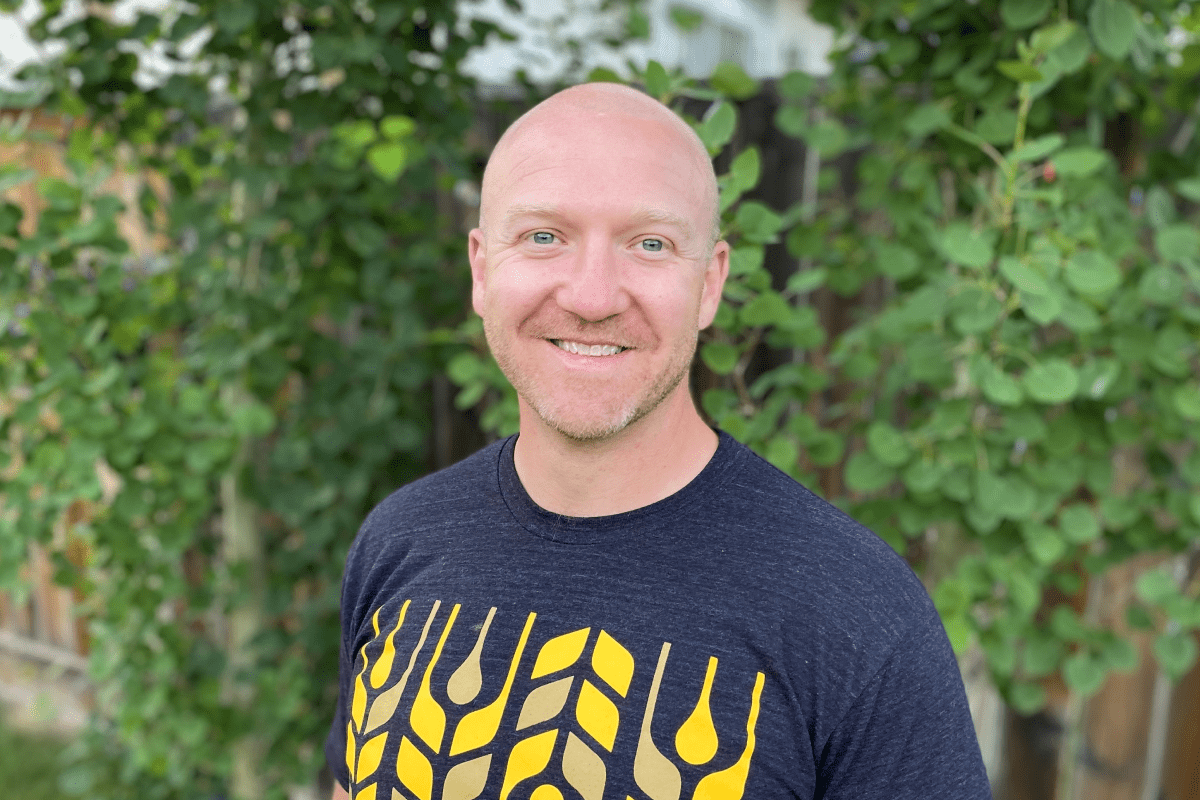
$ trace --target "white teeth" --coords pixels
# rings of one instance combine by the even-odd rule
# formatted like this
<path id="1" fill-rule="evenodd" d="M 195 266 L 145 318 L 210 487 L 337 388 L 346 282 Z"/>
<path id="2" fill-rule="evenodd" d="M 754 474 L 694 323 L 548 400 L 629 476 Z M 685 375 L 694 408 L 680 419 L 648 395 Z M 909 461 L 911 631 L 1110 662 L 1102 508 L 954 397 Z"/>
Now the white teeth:
<path id="1" fill-rule="evenodd" d="M 565 351 L 580 355 L 595 356 L 606 356 L 615 355 L 625 349 L 618 346 L 610 345 L 587 345 L 565 340 L 550 340 L 557 346 Z"/>

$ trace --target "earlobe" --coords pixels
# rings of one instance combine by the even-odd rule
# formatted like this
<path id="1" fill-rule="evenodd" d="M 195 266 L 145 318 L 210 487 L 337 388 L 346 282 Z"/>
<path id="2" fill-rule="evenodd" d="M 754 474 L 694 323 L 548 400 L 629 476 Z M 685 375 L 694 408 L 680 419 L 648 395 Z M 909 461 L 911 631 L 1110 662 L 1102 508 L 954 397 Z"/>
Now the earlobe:
<path id="1" fill-rule="evenodd" d="M 711 325 L 715 317 L 723 292 L 723 287 L 728 274 L 729 246 L 725 241 L 719 241 L 714 247 L 712 255 L 706 267 L 698 323 L 699 329 L 704 329 Z"/>
<path id="2" fill-rule="evenodd" d="M 468 239 L 468 254 L 472 277 L 472 305 L 478 315 L 482 316 L 486 286 L 486 250 L 482 229 L 476 228 L 470 232 Z"/>

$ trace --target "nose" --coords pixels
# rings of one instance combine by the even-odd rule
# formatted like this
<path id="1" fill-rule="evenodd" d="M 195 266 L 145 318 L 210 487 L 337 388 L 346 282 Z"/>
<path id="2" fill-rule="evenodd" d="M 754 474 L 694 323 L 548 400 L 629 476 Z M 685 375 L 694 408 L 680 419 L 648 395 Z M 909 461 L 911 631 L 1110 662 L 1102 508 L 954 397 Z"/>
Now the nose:
<path id="1" fill-rule="evenodd" d="M 598 237 L 583 241 L 575 254 L 556 295 L 559 306 L 588 322 L 598 322 L 620 314 L 629 307 L 631 301 L 625 283 L 625 276 L 619 255 L 610 241 Z"/>

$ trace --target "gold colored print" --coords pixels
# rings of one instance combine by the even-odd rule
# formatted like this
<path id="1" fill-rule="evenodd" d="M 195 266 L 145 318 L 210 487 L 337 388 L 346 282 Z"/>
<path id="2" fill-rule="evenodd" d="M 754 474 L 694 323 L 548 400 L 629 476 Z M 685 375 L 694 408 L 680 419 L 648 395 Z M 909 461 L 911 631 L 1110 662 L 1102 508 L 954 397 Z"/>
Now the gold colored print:
<path id="1" fill-rule="evenodd" d="M 358 764 L 354 774 L 354 781 L 358 783 L 372 776 L 380 765 L 388 734 L 385 732 L 365 743 L 362 747 L 358 757 Z"/>
<path id="2" fill-rule="evenodd" d="M 558 730 L 554 729 L 534 736 L 517 743 L 512 749 L 505 774 L 499 800 L 507 800 L 514 787 L 520 782 L 541 773 L 547 766 L 557 740 Z"/>
<path id="3" fill-rule="evenodd" d="M 397 683 L 376 698 L 367 717 L 366 733 L 372 732 L 392 719 L 420 653 L 427 639 L 430 629 L 440 607 L 440 601 L 435 601 L 417 642 L 410 656 L 406 669 Z"/>
<path id="4" fill-rule="evenodd" d="M 401 608 L 396 625 L 386 639 L 383 650 L 371 671 L 370 682 L 373 689 L 379 689 L 384 685 L 390 676 L 396 652 L 395 647 L 395 639 L 403 624 L 410 602 L 406 599 Z M 375 624 L 376 636 L 380 636 L 377 621 L 379 612 L 377 611 L 374 620 Z"/>
<path id="5" fill-rule="evenodd" d="M 368 666 L 368 660 L 366 652 L 367 645 L 365 643 L 360 651 L 360 657 L 363 661 L 363 665 L 356 677 L 351 709 L 351 716 L 356 730 L 361 732 L 367 703 L 367 691 L 363 681 L 363 676 Z"/>
<path id="6" fill-rule="evenodd" d="M 407 737 L 403 737 L 400 746 L 396 759 L 397 776 L 403 785 L 407 788 L 420 800 L 431 800 L 433 783 L 433 768 L 429 761 Z"/>
<path id="7" fill-rule="evenodd" d="M 603 760 L 573 733 L 569 733 L 564 750 L 562 767 L 564 777 L 571 786 L 576 789 L 585 800 L 602 800 L 606 779 L 606 770 Z"/>
<path id="8" fill-rule="evenodd" d="M 576 715 L 583 729 L 607 750 L 612 751 L 619 724 L 619 713 L 615 704 L 590 682 L 584 680 L 576 707 Z"/>
<path id="9" fill-rule="evenodd" d="M 441 800 L 475 800 L 482 794 L 486 784 L 493 755 L 489 754 L 458 764 L 451 768 L 444 782 Z"/>
<path id="10" fill-rule="evenodd" d="M 440 751 L 446 723 L 446 715 L 442 708 L 432 696 L 430 686 L 432 673 L 441 655 L 443 648 L 456 619 L 461 606 L 456 604 L 452 610 L 426 669 L 416 697 L 413 702 L 410 714 L 410 724 L 413 731 L 436 753 Z"/>
<path id="11" fill-rule="evenodd" d="M 522 730 L 549 720 L 562 711 L 566 704 L 575 676 L 569 676 L 535 688 L 527 696 L 518 719 L 516 730 Z"/>
<path id="12" fill-rule="evenodd" d="M 592 666 L 597 675 L 615 690 L 622 698 L 626 696 L 634 671 L 634 658 L 624 647 L 605 631 L 601 629 L 592 656 Z"/>
<path id="13" fill-rule="evenodd" d="M 563 800 L 563 795 L 556 787 L 549 785 L 543 785 L 536 788 L 530 796 L 530 800 Z"/>
<path id="14" fill-rule="evenodd" d="M 377 792 L 377 784 L 371 784 L 354 793 L 353 800 L 375 800 Z"/>
<path id="15" fill-rule="evenodd" d="M 481 659 L 483 644 L 496 613 L 497 609 L 492 606 L 483 624 L 471 653 L 463 663 L 452 675 L 447 684 L 447 695 L 452 702 L 459 705 L 466 705 L 475 699 L 482 687 L 482 678 Z"/>
<path id="16" fill-rule="evenodd" d="M 658 750 L 652 739 L 651 724 L 671 643 L 664 643 L 662 648 L 645 707 L 634 764 L 634 778 L 639 787 L 653 800 L 679 800 L 682 787 L 682 780 L 678 768 Z"/>
<path id="17" fill-rule="evenodd" d="M 561 635 L 550 640 L 544 645 L 539 653 L 531 675 L 532 679 L 537 679 L 572 666 L 582 654 L 591 629 L 587 628 Z"/>
<path id="18" fill-rule="evenodd" d="M 693 795 L 693 800 L 740 800 L 744 792 L 750 763 L 755 747 L 755 729 L 760 709 L 761 695 L 765 679 L 763 673 L 759 672 L 754 685 L 747 725 L 747 740 L 742 755 L 734 765 L 725 770 L 708 775 L 700 781 Z"/>
<path id="19" fill-rule="evenodd" d="M 454 756 L 484 746 L 492 740 L 499 728 L 503 712 L 509 698 L 520 660 L 528 641 L 536 615 L 530 612 L 513 656 L 507 677 L 499 695 L 490 705 L 467 714 L 461 721 L 455 732 L 449 755 Z"/>
<path id="20" fill-rule="evenodd" d="M 676 735 L 676 749 L 682 759 L 692 765 L 704 764 L 711 760 L 718 750 L 718 739 L 711 712 L 710 697 L 718 661 L 715 657 L 710 657 L 699 700 L 692 713 L 679 729 Z"/>

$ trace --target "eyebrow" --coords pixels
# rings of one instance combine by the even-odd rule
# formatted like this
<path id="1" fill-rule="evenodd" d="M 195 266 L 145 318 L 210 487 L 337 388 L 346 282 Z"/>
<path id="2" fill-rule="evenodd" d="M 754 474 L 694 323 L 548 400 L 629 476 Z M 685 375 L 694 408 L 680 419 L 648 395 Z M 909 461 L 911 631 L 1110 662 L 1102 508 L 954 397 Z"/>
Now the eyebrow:
<path id="1" fill-rule="evenodd" d="M 686 235 L 690 237 L 694 235 L 694 228 L 687 219 L 679 215 L 662 209 L 638 206 L 633 208 L 629 216 L 632 224 L 638 224 L 643 222 L 660 223 L 671 225 L 679 229 Z M 561 211 L 557 206 L 540 204 L 520 204 L 510 207 L 503 217 L 502 225 L 507 228 L 517 219 L 527 216 L 544 217 L 552 217 L 561 216 Z"/>

